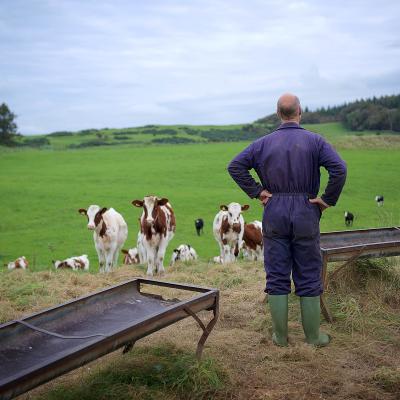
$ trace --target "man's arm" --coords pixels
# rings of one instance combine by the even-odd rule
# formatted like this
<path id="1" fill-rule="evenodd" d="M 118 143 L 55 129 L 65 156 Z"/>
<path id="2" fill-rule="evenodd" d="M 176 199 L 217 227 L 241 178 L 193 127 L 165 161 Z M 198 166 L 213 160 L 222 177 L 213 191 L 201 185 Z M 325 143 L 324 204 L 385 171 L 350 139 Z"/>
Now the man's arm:
<path id="1" fill-rule="evenodd" d="M 341 193 L 346 180 L 347 170 L 346 164 L 340 157 L 333 147 L 322 138 L 321 139 L 320 144 L 319 161 L 319 165 L 327 169 L 329 176 L 328 182 L 324 193 L 321 197 L 322 201 L 329 206 L 334 206 L 336 203 Z"/>
<path id="2" fill-rule="evenodd" d="M 232 160 L 228 166 L 228 171 L 232 178 L 245 193 L 251 198 L 258 198 L 263 190 L 262 185 L 254 180 L 249 171 L 255 167 L 254 161 L 253 148 L 253 144 L 245 149 Z"/>

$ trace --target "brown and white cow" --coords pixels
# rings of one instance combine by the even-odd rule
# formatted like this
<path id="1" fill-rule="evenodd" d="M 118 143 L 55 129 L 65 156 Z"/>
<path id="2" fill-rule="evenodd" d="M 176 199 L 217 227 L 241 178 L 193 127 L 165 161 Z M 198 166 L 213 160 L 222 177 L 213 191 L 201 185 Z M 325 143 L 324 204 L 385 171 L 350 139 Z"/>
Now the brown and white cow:
<path id="1" fill-rule="evenodd" d="M 13 261 L 8 263 L 7 266 L 9 270 L 18 269 L 22 269 L 24 270 L 28 268 L 29 267 L 29 263 L 25 256 L 22 256 Z"/>
<path id="2" fill-rule="evenodd" d="M 117 265 L 119 253 L 127 238 L 128 234 L 128 227 L 122 215 L 112 208 L 101 208 L 97 205 L 92 205 L 87 209 L 79 209 L 79 213 L 87 216 L 88 220 L 87 228 L 93 231 L 93 237 L 96 250 L 98 255 L 100 272 L 109 272 L 113 267 Z"/>
<path id="3" fill-rule="evenodd" d="M 133 200 L 132 204 L 136 207 L 144 208 L 140 220 L 140 226 L 143 246 L 145 250 L 148 266 L 147 275 L 152 276 L 154 266 L 157 273 L 164 274 L 165 271 L 163 263 L 166 249 L 170 240 L 173 238 L 176 227 L 176 222 L 174 213 L 170 204 L 167 198 L 160 198 L 156 196 L 145 196 L 143 200 Z"/>
<path id="4" fill-rule="evenodd" d="M 259 221 L 255 221 L 250 223 L 245 223 L 244 227 L 243 244 L 243 251 L 244 257 L 254 261 L 258 261 L 263 260 L 263 244 L 262 223 Z"/>
<path id="5" fill-rule="evenodd" d="M 249 205 L 244 205 L 242 206 L 238 203 L 233 202 L 228 205 L 221 205 L 219 213 L 215 216 L 213 224 L 213 230 L 214 236 L 220 248 L 220 254 L 222 264 L 233 262 L 235 261 L 242 246 L 242 243 L 244 231 L 244 220 L 241 213 L 249 208 Z"/>
<path id="6" fill-rule="evenodd" d="M 57 269 L 72 269 L 73 271 L 80 270 L 89 270 L 89 260 L 87 255 L 82 255 L 80 256 L 72 257 L 62 260 L 53 260 L 53 264 L 56 270 Z"/>
<path id="7" fill-rule="evenodd" d="M 128 249 L 129 250 L 123 249 L 121 250 L 124 255 L 124 257 L 123 264 L 127 265 L 140 264 L 140 259 L 138 250 L 135 246 L 134 248 Z"/>

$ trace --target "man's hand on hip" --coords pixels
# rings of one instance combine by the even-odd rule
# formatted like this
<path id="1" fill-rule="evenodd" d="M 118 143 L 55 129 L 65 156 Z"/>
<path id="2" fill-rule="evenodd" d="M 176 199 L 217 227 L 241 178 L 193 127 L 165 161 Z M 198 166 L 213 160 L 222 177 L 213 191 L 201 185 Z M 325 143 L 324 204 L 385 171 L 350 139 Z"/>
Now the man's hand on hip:
<path id="1" fill-rule="evenodd" d="M 261 205 L 265 206 L 270 198 L 272 197 L 272 194 L 266 190 L 264 190 L 260 193 L 259 198 Z"/>
<path id="2" fill-rule="evenodd" d="M 326 210 L 326 209 L 330 207 L 327 203 L 326 203 L 319 197 L 313 199 L 309 199 L 310 202 L 318 205 L 321 211 L 322 212 Z"/>

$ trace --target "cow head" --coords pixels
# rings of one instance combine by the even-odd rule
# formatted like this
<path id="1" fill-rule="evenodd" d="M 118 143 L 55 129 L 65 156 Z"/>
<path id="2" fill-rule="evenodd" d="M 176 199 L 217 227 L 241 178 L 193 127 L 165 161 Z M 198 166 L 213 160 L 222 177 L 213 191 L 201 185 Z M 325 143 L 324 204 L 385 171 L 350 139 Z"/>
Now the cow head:
<path id="1" fill-rule="evenodd" d="M 173 251 L 171 258 L 170 265 L 171 266 L 172 266 L 176 263 L 175 262 L 180 260 L 181 256 L 181 249 L 179 248 L 175 248 Z"/>
<path id="2" fill-rule="evenodd" d="M 220 206 L 220 209 L 227 212 L 228 222 L 230 226 L 235 227 L 240 226 L 240 218 L 242 211 L 246 211 L 249 207 L 249 205 L 244 205 L 242 206 L 238 203 L 233 202 L 228 205 L 229 206 L 223 205 Z"/>
<path id="3" fill-rule="evenodd" d="M 87 209 L 89 210 L 83 209 L 79 209 L 79 211 L 78 211 L 81 215 L 85 215 L 87 216 L 88 222 L 87 226 L 89 230 L 95 230 L 96 228 L 101 222 L 103 218 L 103 214 L 108 210 L 105 207 L 101 208 L 97 205 L 92 205 Z"/>
<path id="4" fill-rule="evenodd" d="M 132 203 L 135 207 L 143 207 L 144 213 L 144 218 L 145 222 L 149 225 L 153 224 L 155 220 L 157 215 L 158 207 L 166 205 L 168 202 L 168 198 L 159 198 L 155 196 L 147 196 L 142 200 L 133 200 Z"/>
<path id="5" fill-rule="evenodd" d="M 181 249 L 177 248 L 173 250 L 173 252 L 175 255 L 175 259 L 178 260 L 180 259 L 181 251 Z"/>

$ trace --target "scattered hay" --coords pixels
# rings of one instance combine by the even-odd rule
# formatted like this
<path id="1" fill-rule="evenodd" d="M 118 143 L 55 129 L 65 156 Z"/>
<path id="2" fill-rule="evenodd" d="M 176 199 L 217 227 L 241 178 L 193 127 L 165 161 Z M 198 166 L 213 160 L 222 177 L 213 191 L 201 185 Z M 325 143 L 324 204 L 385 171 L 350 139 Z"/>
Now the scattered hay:
<path id="1" fill-rule="evenodd" d="M 352 335 L 356 333 L 367 334 L 376 337 L 385 337 L 391 341 L 399 332 L 400 318 L 399 314 L 400 298 L 400 267 L 388 259 L 380 259 L 372 260 L 368 259 L 358 261 L 341 270 L 330 284 L 330 290 L 334 293 L 331 297 L 332 309 L 340 327 Z"/>
<path id="2" fill-rule="evenodd" d="M 246 262 L 229 265 L 198 263 L 178 266 L 167 270 L 166 280 L 212 287 L 221 285 L 220 318 L 204 348 L 205 363 L 197 367 L 193 355 L 201 332 L 196 322 L 188 318 L 138 341 L 132 353 L 123 356 L 120 352 L 115 352 L 48 383 L 21 397 L 26 400 L 34 398 L 48 400 L 64 398 L 68 400 L 135 399 L 160 399 L 173 400 L 193 398 L 224 400 L 229 399 L 264 399 L 280 400 L 285 399 L 330 400 L 371 399 L 398 400 L 398 361 L 400 357 L 400 320 L 398 304 L 398 265 L 380 261 L 372 264 L 364 263 L 344 269 L 331 284 L 326 299 L 336 318 L 335 323 L 331 325 L 322 321 L 322 329 L 332 335 L 333 341 L 327 348 L 317 349 L 305 344 L 301 325 L 298 298 L 292 294 L 289 298 L 289 348 L 278 348 L 271 343 L 271 321 L 264 295 L 265 277 L 263 267 L 257 263 Z M 4 321 L 122 282 L 145 273 L 142 266 L 123 266 L 108 274 L 92 274 L 67 271 L 49 271 L 37 272 L 5 271 L 0 274 L 0 318 Z M 171 297 L 176 295 L 161 287 L 160 294 Z M 209 313 L 202 313 L 201 317 L 206 323 L 210 318 Z"/>

